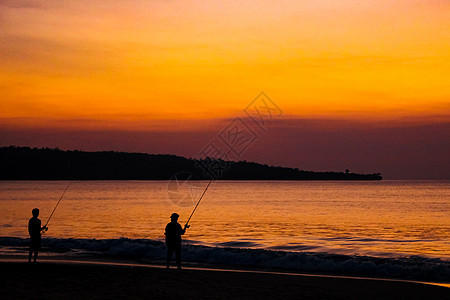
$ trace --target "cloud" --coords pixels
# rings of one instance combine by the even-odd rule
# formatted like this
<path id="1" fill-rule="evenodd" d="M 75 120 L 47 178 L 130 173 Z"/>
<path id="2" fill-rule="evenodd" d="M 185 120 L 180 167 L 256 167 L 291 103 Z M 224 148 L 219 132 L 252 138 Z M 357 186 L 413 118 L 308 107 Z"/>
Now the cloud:
<path id="1" fill-rule="evenodd" d="M 10 8 L 25 9 L 29 8 L 38 9 L 43 9 L 49 6 L 49 5 L 57 3 L 59 1 L 43 1 L 23 0 L 3 0 L 0 2 L 0 6 L 2 6 Z"/>

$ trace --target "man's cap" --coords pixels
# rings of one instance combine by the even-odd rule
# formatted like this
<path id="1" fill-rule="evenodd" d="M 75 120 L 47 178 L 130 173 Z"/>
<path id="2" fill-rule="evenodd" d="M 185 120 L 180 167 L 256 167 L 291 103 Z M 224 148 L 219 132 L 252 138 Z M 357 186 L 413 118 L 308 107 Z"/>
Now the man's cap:
<path id="1" fill-rule="evenodd" d="M 172 219 L 173 218 L 179 218 L 179 215 L 177 213 L 173 213 L 170 218 Z"/>

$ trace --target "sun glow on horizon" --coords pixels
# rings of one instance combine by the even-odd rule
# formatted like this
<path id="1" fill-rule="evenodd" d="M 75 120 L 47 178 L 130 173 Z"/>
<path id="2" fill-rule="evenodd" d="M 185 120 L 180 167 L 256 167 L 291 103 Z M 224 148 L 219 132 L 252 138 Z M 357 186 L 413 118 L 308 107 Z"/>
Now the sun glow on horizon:
<path id="1" fill-rule="evenodd" d="M 263 89 L 287 114 L 307 118 L 321 117 L 329 118 L 377 120 L 381 117 L 391 119 L 409 117 L 442 120 L 450 115 L 450 62 L 449 1 L 322 1 L 280 1 L 275 4 L 271 1 L 169 1 L 94 1 L 87 3 L 67 2 L 26 2 L 5 1 L 1 3 L 0 69 L 0 123 L 13 126 L 61 126 L 98 127 L 117 121 L 116 127 L 133 128 L 146 123 L 162 124 L 166 120 L 194 121 L 229 118 L 237 114 Z"/>

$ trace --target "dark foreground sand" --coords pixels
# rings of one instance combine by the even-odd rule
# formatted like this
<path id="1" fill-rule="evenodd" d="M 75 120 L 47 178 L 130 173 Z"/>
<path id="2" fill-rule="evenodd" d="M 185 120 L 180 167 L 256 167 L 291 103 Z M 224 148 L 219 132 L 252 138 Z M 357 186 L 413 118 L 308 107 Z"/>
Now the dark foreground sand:
<path id="1" fill-rule="evenodd" d="M 185 269 L 181 270 L 134 266 L 48 262 L 42 261 L 36 264 L 30 264 L 18 262 L 1 262 L 0 299 L 117 299 L 121 298 L 134 299 L 322 299 L 450 299 L 450 288 L 415 283 L 341 278 L 316 277 L 253 273 Z"/>

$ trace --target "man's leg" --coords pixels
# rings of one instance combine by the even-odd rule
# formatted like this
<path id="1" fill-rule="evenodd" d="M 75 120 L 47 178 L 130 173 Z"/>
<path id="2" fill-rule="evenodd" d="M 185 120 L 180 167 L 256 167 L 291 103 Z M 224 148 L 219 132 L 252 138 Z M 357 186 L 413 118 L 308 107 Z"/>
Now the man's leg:
<path id="1" fill-rule="evenodd" d="M 30 245 L 29 254 L 28 262 L 31 263 L 32 256 L 33 252 L 33 250 Z"/>
<path id="2" fill-rule="evenodd" d="M 167 268 L 171 267 L 170 266 L 170 262 L 172 255 L 174 251 L 174 248 L 173 247 L 169 247 L 168 245 L 167 250 L 167 258 L 166 256 L 167 264 Z"/>
<path id="3" fill-rule="evenodd" d="M 38 255 L 38 251 L 36 248 L 34 251 L 34 262 L 36 262 Z"/>
<path id="4" fill-rule="evenodd" d="M 179 246 L 177 246 L 175 250 L 176 258 L 177 268 L 180 269 L 181 269 L 181 245 Z"/>

